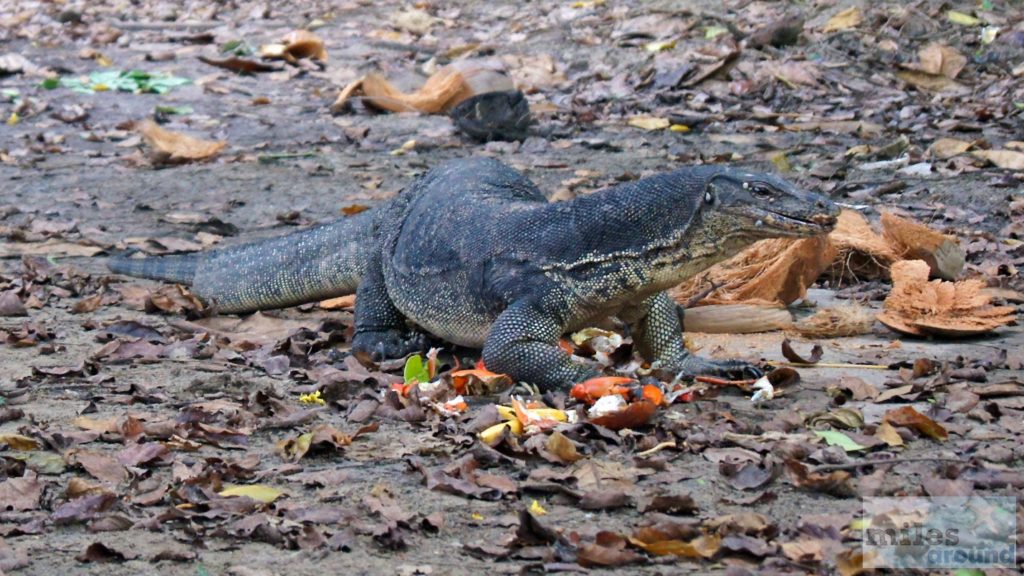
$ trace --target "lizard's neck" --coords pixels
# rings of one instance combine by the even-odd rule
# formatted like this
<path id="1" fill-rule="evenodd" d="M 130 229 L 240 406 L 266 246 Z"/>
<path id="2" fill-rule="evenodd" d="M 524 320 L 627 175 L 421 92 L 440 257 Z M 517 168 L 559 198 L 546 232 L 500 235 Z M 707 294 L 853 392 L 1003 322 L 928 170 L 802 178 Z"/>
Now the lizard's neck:
<path id="1" fill-rule="evenodd" d="M 656 292 L 678 284 L 711 265 L 734 254 L 750 243 L 747 239 L 731 238 L 704 222 L 700 213 L 707 179 L 714 168 L 690 168 L 619 185 L 565 202 L 554 203 L 545 207 L 553 233 L 549 237 L 557 240 L 559 261 L 583 275 L 599 280 L 601 275 L 618 272 L 620 279 L 630 278 L 629 286 L 623 286 L 626 291 Z"/>

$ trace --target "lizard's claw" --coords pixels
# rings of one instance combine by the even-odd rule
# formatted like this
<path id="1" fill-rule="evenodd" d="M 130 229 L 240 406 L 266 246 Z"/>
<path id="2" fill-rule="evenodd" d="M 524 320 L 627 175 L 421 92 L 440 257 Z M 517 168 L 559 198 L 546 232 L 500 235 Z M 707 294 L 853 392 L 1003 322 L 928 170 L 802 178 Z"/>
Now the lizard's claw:
<path id="1" fill-rule="evenodd" d="M 401 358 L 411 353 L 426 351 L 427 341 L 425 335 L 419 332 L 407 333 L 394 329 L 393 330 L 357 332 L 353 339 L 352 352 L 358 358 L 366 358 L 374 362 L 379 362 L 386 359 Z"/>

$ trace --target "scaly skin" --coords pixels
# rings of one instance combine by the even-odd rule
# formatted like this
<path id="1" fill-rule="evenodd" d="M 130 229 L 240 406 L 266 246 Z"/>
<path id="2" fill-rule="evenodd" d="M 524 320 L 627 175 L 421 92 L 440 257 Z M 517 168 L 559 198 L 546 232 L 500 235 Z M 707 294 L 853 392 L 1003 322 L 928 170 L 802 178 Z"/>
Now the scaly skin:
<path id="1" fill-rule="evenodd" d="M 233 313 L 286 306 L 357 292 L 355 352 L 381 357 L 399 357 L 421 346 L 423 339 L 409 334 L 410 324 L 460 346 L 482 347 L 487 368 L 545 388 L 566 387 L 593 375 L 557 347 L 559 336 L 614 315 L 630 326 L 637 352 L 656 365 L 690 375 L 750 373 L 751 365 L 735 361 L 712 362 L 685 352 L 677 308 L 664 291 L 763 238 L 814 236 L 832 230 L 839 208 L 825 197 L 799 190 L 777 177 L 715 166 L 690 167 L 605 189 L 567 202 L 549 203 L 528 178 L 493 159 L 471 159 L 452 162 L 428 172 L 392 201 L 378 209 L 284 237 L 198 255 L 135 260 L 112 259 L 112 271 L 191 284 L 196 295 L 220 311 Z"/>

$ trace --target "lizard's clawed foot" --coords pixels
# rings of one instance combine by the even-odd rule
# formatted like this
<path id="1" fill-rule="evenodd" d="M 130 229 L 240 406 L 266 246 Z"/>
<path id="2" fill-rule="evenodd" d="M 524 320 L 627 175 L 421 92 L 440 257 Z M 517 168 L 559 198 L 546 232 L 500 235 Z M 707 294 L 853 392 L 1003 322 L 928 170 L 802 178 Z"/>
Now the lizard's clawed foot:
<path id="1" fill-rule="evenodd" d="M 735 380 L 755 380 L 760 378 L 765 374 L 759 367 L 752 363 L 739 360 L 712 360 L 690 355 L 683 364 L 678 377 L 691 378 L 695 376 L 712 376 Z"/>
<path id="2" fill-rule="evenodd" d="M 364 359 L 374 362 L 379 362 L 386 359 L 401 358 L 412 353 L 425 351 L 427 347 L 427 340 L 424 334 L 416 332 L 409 333 L 394 329 L 389 330 L 357 332 L 353 339 L 352 348 L 352 353 L 363 362 Z"/>

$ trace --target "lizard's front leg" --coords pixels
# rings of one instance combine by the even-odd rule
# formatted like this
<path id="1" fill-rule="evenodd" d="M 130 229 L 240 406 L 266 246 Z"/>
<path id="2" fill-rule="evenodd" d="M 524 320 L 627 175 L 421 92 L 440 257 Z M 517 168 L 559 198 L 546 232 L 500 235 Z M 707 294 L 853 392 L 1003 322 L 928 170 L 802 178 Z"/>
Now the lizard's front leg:
<path id="1" fill-rule="evenodd" d="M 676 303 L 664 291 L 649 298 L 638 305 L 620 314 L 620 319 L 629 324 L 634 343 L 638 353 L 654 367 L 679 372 L 685 377 L 700 375 L 710 375 L 741 379 L 752 378 L 759 378 L 762 374 L 761 370 L 751 363 L 737 360 L 713 360 L 690 354 L 685 348 L 682 336 L 682 325 Z"/>
<path id="2" fill-rule="evenodd" d="M 365 273 L 358 286 L 355 315 L 355 333 L 352 344 L 352 352 L 362 361 L 378 361 L 391 358 L 400 358 L 413 352 L 420 352 L 426 349 L 426 339 L 422 333 L 411 331 L 404 317 L 394 304 L 387 292 L 379 257 L 371 259 L 367 264 Z"/>
<path id="3" fill-rule="evenodd" d="M 568 354 L 557 345 L 564 328 L 553 314 L 546 313 L 535 303 L 523 301 L 515 303 L 505 310 L 493 324 L 483 350 L 483 360 L 489 370 L 507 374 L 515 381 L 523 381 L 539 386 L 542 390 L 557 389 L 567 390 L 574 384 L 598 375 L 597 370 L 592 370 L 573 362 Z"/>

